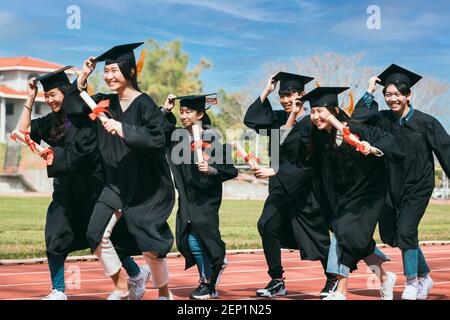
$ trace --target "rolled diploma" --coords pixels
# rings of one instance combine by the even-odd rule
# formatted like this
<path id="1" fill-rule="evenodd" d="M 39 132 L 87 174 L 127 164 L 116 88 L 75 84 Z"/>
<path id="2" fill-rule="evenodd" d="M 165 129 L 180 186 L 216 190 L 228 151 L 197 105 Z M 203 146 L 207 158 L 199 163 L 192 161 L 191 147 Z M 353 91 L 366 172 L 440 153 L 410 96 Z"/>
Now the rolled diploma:
<path id="1" fill-rule="evenodd" d="M 197 123 L 192 126 L 193 138 L 194 136 L 194 142 L 196 143 L 199 141 L 201 141 L 200 134 L 200 129 Z M 203 161 L 203 152 L 201 147 L 197 147 L 197 145 L 195 149 L 198 161 Z"/>
<path id="2" fill-rule="evenodd" d="M 254 159 L 248 157 L 248 155 L 244 148 L 238 143 L 240 142 L 234 142 L 234 146 L 235 145 L 238 152 L 244 159 L 246 159 L 248 158 L 248 162 L 246 163 L 250 164 L 250 166 L 257 168 L 259 167 L 257 163 Z"/>
<path id="3" fill-rule="evenodd" d="M 26 143 L 25 135 L 24 137 L 23 133 L 16 129 L 12 133 L 13 136 L 25 145 L 28 146 L 27 141 Z M 43 152 L 46 148 L 43 147 L 30 139 L 35 145 L 36 151 L 39 153 Z"/>
<path id="4" fill-rule="evenodd" d="M 95 102 L 89 95 L 86 91 L 82 91 L 80 94 L 81 97 L 84 101 L 89 107 L 92 111 L 97 107 L 97 104 Z M 108 118 L 103 112 L 98 115 L 99 120 L 103 122 L 109 119 Z"/>
<path id="5" fill-rule="evenodd" d="M 328 120 L 336 129 L 342 133 L 343 133 L 343 131 L 344 125 L 332 115 L 331 114 L 328 118 Z M 356 143 L 360 144 L 361 142 L 354 134 L 350 134 L 349 139 L 350 139 Z"/>
<path id="6" fill-rule="evenodd" d="M 80 94 L 80 96 L 89 107 L 92 111 L 97 107 L 97 104 L 95 102 L 89 95 L 86 91 L 82 91 Z M 98 113 L 98 117 L 102 123 L 107 120 L 109 119 L 103 112 L 99 114 Z M 112 131 L 112 134 L 114 135 L 117 133 L 114 131 Z"/>

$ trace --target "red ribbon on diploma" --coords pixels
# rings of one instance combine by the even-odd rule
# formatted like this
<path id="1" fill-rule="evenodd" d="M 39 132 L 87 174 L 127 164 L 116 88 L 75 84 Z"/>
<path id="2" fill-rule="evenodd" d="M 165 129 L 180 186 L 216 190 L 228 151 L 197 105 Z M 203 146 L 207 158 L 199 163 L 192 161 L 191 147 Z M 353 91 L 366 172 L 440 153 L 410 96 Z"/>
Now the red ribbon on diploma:
<path id="1" fill-rule="evenodd" d="M 37 149 L 36 144 L 29 136 L 25 131 L 19 130 L 20 133 L 22 133 L 24 139 L 24 143 L 29 147 L 32 152 L 37 154 L 43 158 L 46 162 L 47 166 L 48 166 L 52 165 L 54 157 L 54 151 L 50 148 L 46 148 L 40 152 Z M 18 138 L 13 134 L 11 134 L 9 138 L 16 142 L 17 142 Z"/>
<path id="2" fill-rule="evenodd" d="M 253 154 L 252 153 L 248 153 L 247 156 L 243 157 L 245 162 L 249 164 L 250 162 L 250 160 L 255 160 L 258 165 L 260 164 L 260 159 Z M 241 156 L 242 158 L 242 155 Z"/>
<path id="3" fill-rule="evenodd" d="M 356 149 L 356 150 L 361 152 L 365 149 L 364 148 L 360 140 L 360 137 L 352 133 L 348 127 L 344 127 L 343 130 L 343 138 L 345 142 L 357 148 Z M 352 138 L 353 136 L 353 140 Z"/>
<path id="4" fill-rule="evenodd" d="M 49 166 L 51 166 L 53 162 L 54 156 L 54 151 L 52 149 L 48 148 L 47 148 L 38 154 L 46 161 L 46 165 Z"/>
<path id="5" fill-rule="evenodd" d="M 108 100 L 102 100 L 96 105 L 98 106 L 91 111 L 93 112 L 89 114 L 89 116 L 93 121 L 97 119 L 99 115 L 99 114 L 104 113 L 111 115 L 109 112 L 108 107 L 109 109 L 110 101 Z"/>
<path id="6" fill-rule="evenodd" d="M 197 148 L 204 149 L 211 148 L 211 144 L 208 143 L 204 141 L 200 140 L 201 141 L 196 141 L 192 142 L 191 147 L 191 151 L 194 152 Z M 209 159 L 209 155 L 204 152 L 203 153 L 203 159 L 206 161 L 210 160 Z"/>

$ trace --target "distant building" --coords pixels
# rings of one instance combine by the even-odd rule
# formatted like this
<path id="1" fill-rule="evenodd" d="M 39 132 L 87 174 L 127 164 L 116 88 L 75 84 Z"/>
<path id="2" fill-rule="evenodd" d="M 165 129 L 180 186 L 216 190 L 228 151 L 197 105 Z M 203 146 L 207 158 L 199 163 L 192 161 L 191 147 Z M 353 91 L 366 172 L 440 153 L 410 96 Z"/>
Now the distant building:
<path id="1" fill-rule="evenodd" d="M 0 143 L 6 143 L 7 136 L 12 132 L 16 126 L 27 98 L 27 83 L 29 76 L 35 74 L 40 75 L 51 72 L 63 67 L 63 65 L 30 57 L 0 57 Z M 33 109 L 32 118 L 41 117 L 52 111 L 47 104 L 46 106 L 41 84 L 39 85 L 39 91 Z M 67 74 L 75 74 L 75 71 L 68 70 Z"/>

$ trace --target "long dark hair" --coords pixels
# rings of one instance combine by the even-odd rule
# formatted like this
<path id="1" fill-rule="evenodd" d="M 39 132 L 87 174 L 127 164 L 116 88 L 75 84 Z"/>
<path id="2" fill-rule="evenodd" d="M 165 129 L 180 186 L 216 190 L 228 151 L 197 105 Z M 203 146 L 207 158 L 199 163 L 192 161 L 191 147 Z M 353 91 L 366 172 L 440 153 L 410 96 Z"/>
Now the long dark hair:
<path id="1" fill-rule="evenodd" d="M 137 69 L 135 64 L 131 64 L 128 60 L 123 60 L 125 61 L 118 62 L 118 66 L 125 79 L 130 81 L 133 88 L 138 91 L 141 92 L 141 91 L 138 84 L 137 77 Z"/>
<path id="2" fill-rule="evenodd" d="M 65 123 L 67 119 L 67 117 L 65 113 L 64 114 L 61 110 L 58 112 L 53 113 L 53 116 L 51 122 L 51 126 L 49 132 L 49 140 L 55 143 L 59 141 L 65 136 L 66 132 Z M 56 88 L 61 91 L 64 95 L 70 90 L 71 86 L 72 85 L 66 85 L 64 86 Z"/>

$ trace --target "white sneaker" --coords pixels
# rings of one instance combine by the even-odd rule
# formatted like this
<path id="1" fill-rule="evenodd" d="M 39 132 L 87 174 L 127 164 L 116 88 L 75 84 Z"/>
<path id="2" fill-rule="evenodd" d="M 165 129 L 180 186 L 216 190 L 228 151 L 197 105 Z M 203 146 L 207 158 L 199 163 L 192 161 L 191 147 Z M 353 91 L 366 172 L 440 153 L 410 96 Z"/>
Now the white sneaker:
<path id="1" fill-rule="evenodd" d="M 326 297 L 321 300 L 347 300 L 345 295 L 342 293 L 338 291 L 334 291 L 334 292 L 329 293 L 327 297 Z"/>
<path id="2" fill-rule="evenodd" d="M 63 292 L 59 291 L 55 289 L 53 289 L 51 293 L 45 297 L 40 300 L 67 300 L 67 295 Z"/>
<path id="3" fill-rule="evenodd" d="M 429 275 L 427 275 L 427 276 L 423 278 L 419 278 L 419 287 L 417 296 L 417 300 L 426 300 L 430 291 L 433 286 L 433 281 Z"/>
<path id="4" fill-rule="evenodd" d="M 161 296 L 159 296 L 158 300 L 175 300 L 171 291 L 169 291 L 169 297 Z"/>
<path id="5" fill-rule="evenodd" d="M 116 290 L 115 290 L 108 296 L 107 300 L 128 300 L 129 294 L 129 292 L 124 293 L 120 291 Z"/>
<path id="6" fill-rule="evenodd" d="M 129 300 L 139 300 L 144 296 L 146 288 L 146 285 L 149 280 L 151 276 L 150 268 L 146 265 L 140 267 L 140 271 L 139 275 L 136 276 L 136 278 L 129 278 L 128 280 L 129 296 Z"/>
<path id="7" fill-rule="evenodd" d="M 395 273 L 389 272 L 387 272 L 388 279 L 383 282 L 380 287 L 380 292 L 381 300 L 393 300 L 393 293 L 397 277 Z"/>
<path id="8" fill-rule="evenodd" d="M 419 282 L 417 278 L 407 278 L 404 291 L 401 298 L 404 300 L 417 300 L 417 298 L 419 287 Z"/>

